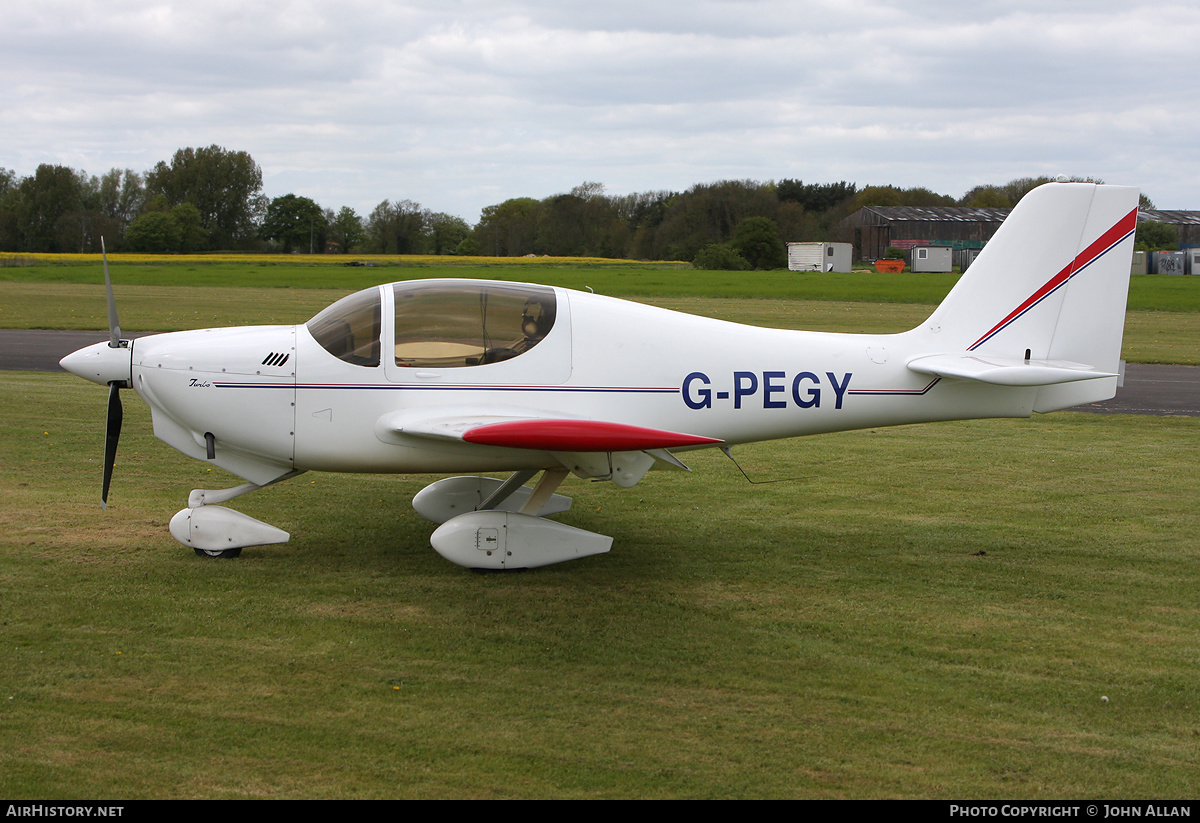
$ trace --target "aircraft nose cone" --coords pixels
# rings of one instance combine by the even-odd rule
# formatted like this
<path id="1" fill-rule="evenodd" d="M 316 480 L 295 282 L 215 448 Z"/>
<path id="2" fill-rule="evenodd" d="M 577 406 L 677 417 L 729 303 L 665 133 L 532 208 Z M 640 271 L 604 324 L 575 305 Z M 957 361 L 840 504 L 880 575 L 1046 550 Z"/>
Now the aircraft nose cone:
<path id="1" fill-rule="evenodd" d="M 115 348 L 106 342 L 98 343 L 75 351 L 60 360 L 60 366 L 65 370 L 84 379 L 103 385 L 116 382 L 127 386 L 131 380 L 132 354 L 129 341 L 121 340 L 121 346 Z"/>

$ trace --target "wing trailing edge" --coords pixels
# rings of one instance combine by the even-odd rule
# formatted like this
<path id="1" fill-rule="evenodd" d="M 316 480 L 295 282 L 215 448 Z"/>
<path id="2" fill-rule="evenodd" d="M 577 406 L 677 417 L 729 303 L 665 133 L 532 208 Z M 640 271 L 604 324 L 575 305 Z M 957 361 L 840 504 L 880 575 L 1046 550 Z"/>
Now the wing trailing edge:
<path id="1" fill-rule="evenodd" d="M 713 438 L 604 421 L 565 419 L 530 419 L 489 424 L 465 431 L 462 440 L 476 444 L 561 452 L 622 452 L 652 450 L 694 446 L 714 445 L 724 441 Z"/>
<path id="2" fill-rule="evenodd" d="M 542 451 L 584 453 L 649 451 L 661 460 L 676 462 L 660 456 L 664 449 L 715 445 L 724 441 L 709 437 L 605 421 L 554 417 L 532 417 L 527 414 L 510 414 L 500 410 L 477 414 L 464 410 L 443 409 L 431 415 L 427 409 L 415 415 L 410 411 L 392 413 L 380 418 L 376 425 L 376 434 L 385 442 L 395 442 L 398 435 L 460 441 L 473 444 Z"/>

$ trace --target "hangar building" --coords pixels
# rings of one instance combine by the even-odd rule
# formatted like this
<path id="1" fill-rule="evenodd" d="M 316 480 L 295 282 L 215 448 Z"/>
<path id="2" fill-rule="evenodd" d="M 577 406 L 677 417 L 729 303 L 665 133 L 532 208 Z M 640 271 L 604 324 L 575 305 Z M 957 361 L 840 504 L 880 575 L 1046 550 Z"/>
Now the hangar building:
<path id="1" fill-rule="evenodd" d="M 945 246 L 956 250 L 981 248 L 995 232 L 1012 209 L 997 208 L 878 206 L 866 206 L 838 222 L 839 235 L 853 243 L 856 259 L 873 260 L 883 257 L 888 246 L 909 249 L 915 246 Z"/>
<path id="2" fill-rule="evenodd" d="M 1175 226 L 1178 234 L 1178 240 L 1181 249 L 1200 246 L 1200 212 L 1196 211 L 1163 210 L 1151 209 L 1139 209 L 1138 218 L 1139 222 L 1148 220 L 1160 222 Z"/>
<path id="3" fill-rule="evenodd" d="M 887 247 L 910 249 L 916 246 L 948 246 L 958 253 L 966 250 L 982 248 L 1012 209 L 1004 208 L 870 206 L 862 208 L 837 223 L 838 235 L 852 242 L 856 259 L 873 260 L 883 257 Z M 1139 221 L 1151 220 L 1175 225 L 1181 250 L 1200 246 L 1200 211 L 1151 210 L 1142 208 L 1137 216 Z"/>

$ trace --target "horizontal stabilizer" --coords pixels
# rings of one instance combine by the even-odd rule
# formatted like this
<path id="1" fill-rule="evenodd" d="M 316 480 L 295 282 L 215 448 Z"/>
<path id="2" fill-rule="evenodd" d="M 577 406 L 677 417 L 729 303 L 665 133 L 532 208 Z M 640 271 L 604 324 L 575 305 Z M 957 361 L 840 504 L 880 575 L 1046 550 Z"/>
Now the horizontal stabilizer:
<path id="1" fill-rule="evenodd" d="M 1046 386 L 1079 381 L 1115 377 L 1119 375 L 1095 370 L 1090 365 L 1060 360 L 1027 360 L 970 353 L 924 355 L 908 362 L 907 367 L 912 371 L 920 374 L 946 378 L 970 380 L 1003 386 L 1026 387 Z"/>

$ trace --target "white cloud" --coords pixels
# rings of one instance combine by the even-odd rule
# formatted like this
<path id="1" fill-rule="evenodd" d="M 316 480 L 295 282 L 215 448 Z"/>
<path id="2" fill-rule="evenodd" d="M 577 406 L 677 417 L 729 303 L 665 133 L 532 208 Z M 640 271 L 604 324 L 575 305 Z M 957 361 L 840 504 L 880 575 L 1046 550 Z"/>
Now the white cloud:
<path id="1" fill-rule="evenodd" d="M 263 167 L 269 196 L 298 192 L 334 208 L 348 203 L 364 214 L 382 199 L 410 199 L 475 221 L 482 206 L 515 196 L 545 197 L 587 180 L 602 180 L 613 193 L 673 188 L 729 177 L 922 185 L 957 196 L 978 183 L 1060 171 L 1141 185 L 1163 207 L 1200 207 L 1194 192 L 1200 169 L 1191 147 L 1197 82 L 1188 69 L 1187 43 L 1200 41 L 1200 11 L 1189 6 L 1102 2 L 797 2 L 755 0 L 577 3 L 541 0 L 388 2 L 300 0 L 271 4 L 121 0 L 99 5 L 72 0 L 0 9 L 7 47 L 0 68 L 0 165 L 28 175 L 43 161 L 99 172 L 115 166 L 145 170 L 183 146 L 218 145 L 250 152 Z"/>

